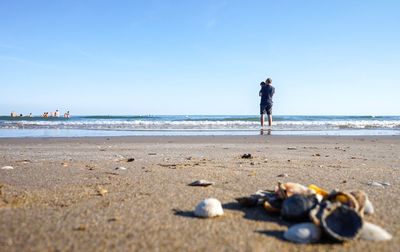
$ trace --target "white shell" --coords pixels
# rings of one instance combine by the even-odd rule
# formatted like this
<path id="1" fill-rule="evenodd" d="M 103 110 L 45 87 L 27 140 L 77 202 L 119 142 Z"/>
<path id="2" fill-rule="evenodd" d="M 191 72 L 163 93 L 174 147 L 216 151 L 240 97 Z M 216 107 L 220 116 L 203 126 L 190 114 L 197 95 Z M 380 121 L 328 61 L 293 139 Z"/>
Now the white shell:
<path id="1" fill-rule="evenodd" d="M 368 222 L 364 222 L 363 226 L 360 233 L 360 238 L 365 240 L 378 241 L 385 241 L 390 240 L 392 239 L 392 235 L 382 228 L 374 224 Z"/>
<path id="2" fill-rule="evenodd" d="M 321 231 L 319 227 L 312 223 L 300 223 L 302 224 L 297 224 L 290 227 L 284 234 L 284 238 L 287 240 L 297 243 L 304 243 L 302 244 L 310 243 L 314 243 L 319 241 L 321 237 Z"/>
<path id="3" fill-rule="evenodd" d="M 364 208 L 364 213 L 367 214 L 373 214 L 374 212 L 374 208 L 370 200 L 367 197 Z"/>
<path id="4" fill-rule="evenodd" d="M 223 215 L 223 209 L 221 203 L 218 199 L 213 198 L 209 198 L 200 202 L 196 207 L 194 213 L 196 216 L 201 217 L 207 218 L 221 216 Z"/>
<path id="5" fill-rule="evenodd" d="M 115 170 L 127 170 L 127 168 L 123 167 L 116 167 Z"/>
<path id="6" fill-rule="evenodd" d="M 5 166 L 0 169 L 7 170 L 15 169 L 11 166 Z"/>

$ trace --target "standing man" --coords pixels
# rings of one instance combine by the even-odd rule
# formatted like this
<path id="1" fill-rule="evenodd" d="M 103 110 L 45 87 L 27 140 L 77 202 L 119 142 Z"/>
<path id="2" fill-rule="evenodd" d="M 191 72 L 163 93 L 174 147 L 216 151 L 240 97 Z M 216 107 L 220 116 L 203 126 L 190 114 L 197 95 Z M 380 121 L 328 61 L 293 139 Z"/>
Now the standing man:
<path id="1" fill-rule="evenodd" d="M 268 77 L 266 81 L 261 83 L 261 89 L 259 93 L 260 98 L 261 97 L 260 107 L 260 111 L 261 119 L 260 117 L 261 127 L 265 126 L 264 125 L 264 114 L 266 113 L 268 116 L 268 123 L 270 127 L 272 124 L 272 110 L 273 102 L 272 98 L 275 92 L 275 88 L 272 85 L 272 79 Z"/>

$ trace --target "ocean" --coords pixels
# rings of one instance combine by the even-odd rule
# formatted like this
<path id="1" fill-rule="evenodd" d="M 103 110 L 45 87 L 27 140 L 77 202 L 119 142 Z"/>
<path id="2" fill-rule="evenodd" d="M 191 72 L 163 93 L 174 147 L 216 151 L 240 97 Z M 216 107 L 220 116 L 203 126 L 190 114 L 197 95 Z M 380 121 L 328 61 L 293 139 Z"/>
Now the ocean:
<path id="1" fill-rule="evenodd" d="M 175 135 L 257 135 L 266 131 L 272 135 L 372 135 L 400 135 L 400 116 L 307 116 L 279 115 L 273 116 L 274 121 L 271 129 L 260 131 L 259 115 L 169 115 L 99 116 L 95 116 L 74 116 L 70 118 L 54 117 L 47 118 L 37 117 L 22 117 L 12 118 L 8 116 L 0 116 L 0 137 L 76 137 L 99 136 L 152 136 Z"/>

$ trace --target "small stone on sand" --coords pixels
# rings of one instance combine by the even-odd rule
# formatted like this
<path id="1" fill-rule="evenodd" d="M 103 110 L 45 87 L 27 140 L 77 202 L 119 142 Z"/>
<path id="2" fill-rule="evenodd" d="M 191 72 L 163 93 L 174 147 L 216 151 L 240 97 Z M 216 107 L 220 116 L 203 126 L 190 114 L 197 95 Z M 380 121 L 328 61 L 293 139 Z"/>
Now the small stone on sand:
<path id="1" fill-rule="evenodd" d="M 285 173 L 281 174 L 280 174 L 276 177 L 288 177 L 289 175 Z"/>
<path id="2" fill-rule="evenodd" d="M 11 166 L 4 166 L 0 169 L 6 170 L 10 170 L 15 169 Z"/>

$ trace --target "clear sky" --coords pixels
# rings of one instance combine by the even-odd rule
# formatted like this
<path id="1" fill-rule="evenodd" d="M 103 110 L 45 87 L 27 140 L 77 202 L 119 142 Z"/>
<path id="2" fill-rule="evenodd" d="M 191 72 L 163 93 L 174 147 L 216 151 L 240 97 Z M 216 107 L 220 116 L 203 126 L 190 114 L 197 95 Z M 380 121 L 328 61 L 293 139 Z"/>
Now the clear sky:
<path id="1" fill-rule="evenodd" d="M 40 114 L 45 111 L 69 110 L 74 114 L 259 114 L 259 82 L 270 76 L 276 89 L 273 113 L 283 115 L 400 115 L 400 1 L 352 0 L 319 1 L 301 0 L 220 1 L 216 0 L 139 0 L 135 1 L 69 0 L 1 0 L 0 5 L 0 114 L 7 115 L 11 112 Z"/>

